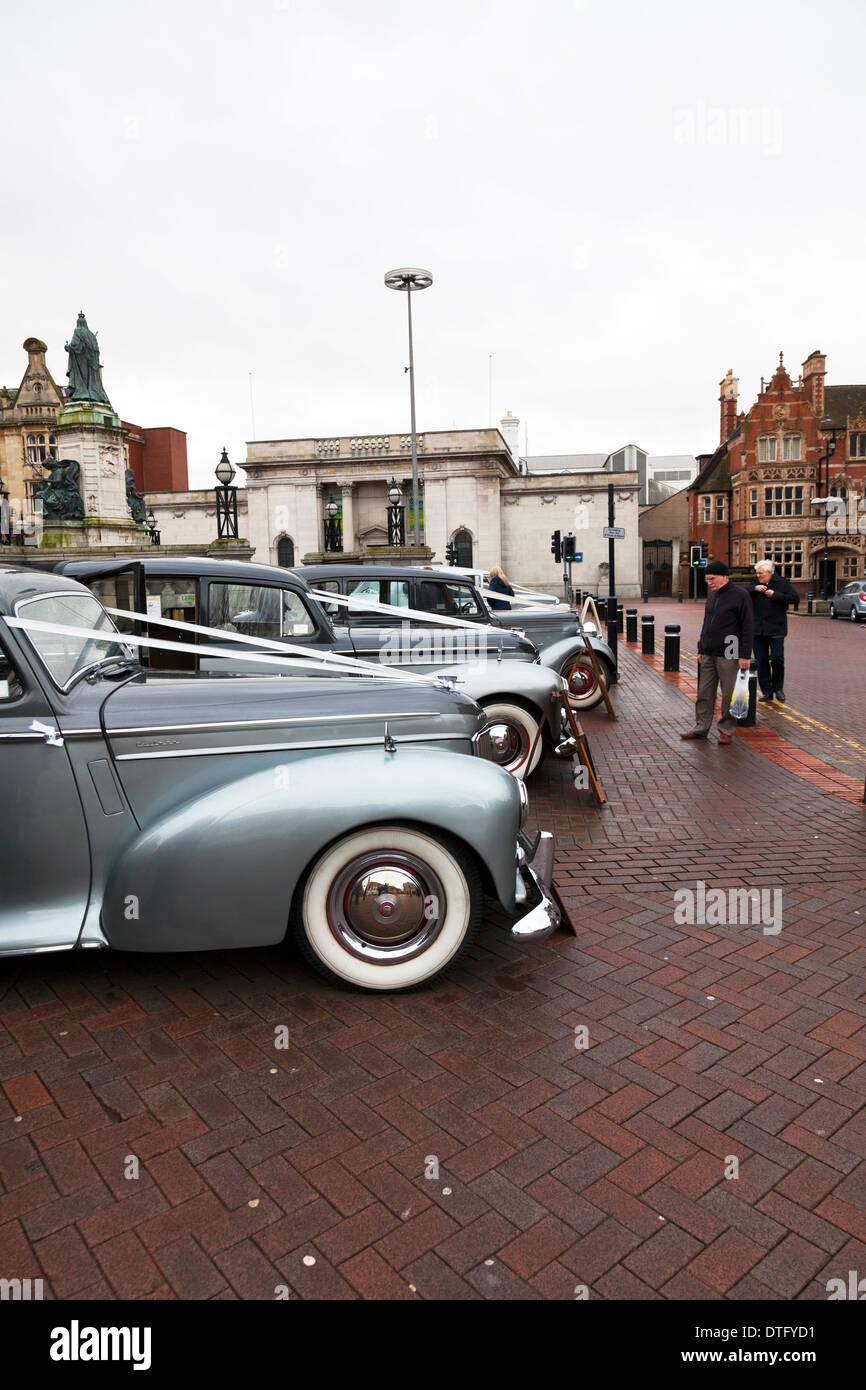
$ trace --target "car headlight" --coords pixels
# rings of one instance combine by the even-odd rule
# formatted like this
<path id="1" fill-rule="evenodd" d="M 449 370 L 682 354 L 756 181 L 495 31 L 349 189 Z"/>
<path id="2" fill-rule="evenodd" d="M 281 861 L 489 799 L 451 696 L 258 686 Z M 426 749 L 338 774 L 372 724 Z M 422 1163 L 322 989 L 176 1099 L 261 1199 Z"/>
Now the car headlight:
<path id="1" fill-rule="evenodd" d="M 526 823 L 528 812 L 528 793 L 524 781 L 517 781 L 520 798 L 520 817 L 519 826 L 522 831 Z"/>

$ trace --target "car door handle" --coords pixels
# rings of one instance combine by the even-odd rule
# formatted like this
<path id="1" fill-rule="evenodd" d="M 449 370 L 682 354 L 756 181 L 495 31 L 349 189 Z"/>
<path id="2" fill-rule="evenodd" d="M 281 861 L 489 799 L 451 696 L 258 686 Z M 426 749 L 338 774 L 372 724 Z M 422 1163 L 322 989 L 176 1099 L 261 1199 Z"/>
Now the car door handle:
<path id="1" fill-rule="evenodd" d="M 30 726 L 30 730 L 37 735 L 41 735 L 45 743 L 51 746 L 63 747 L 64 740 L 56 726 L 49 725 L 37 720 L 33 720 Z"/>

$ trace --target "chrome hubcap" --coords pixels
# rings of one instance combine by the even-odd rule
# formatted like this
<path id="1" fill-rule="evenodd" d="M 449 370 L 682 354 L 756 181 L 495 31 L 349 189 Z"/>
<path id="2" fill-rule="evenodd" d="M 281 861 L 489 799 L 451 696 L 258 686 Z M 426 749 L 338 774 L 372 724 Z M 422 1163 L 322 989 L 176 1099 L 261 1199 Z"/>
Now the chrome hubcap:
<path id="1" fill-rule="evenodd" d="M 579 664 L 574 666 L 568 675 L 569 690 L 572 696 L 581 697 L 591 693 L 596 683 L 594 672 L 590 669 Z"/>
<path id="2" fill-rule="evenodd" d="M 501 766 L 508 767 L 522 762 L 528 753 L 528 740 L 526 730 L 521 726 L 506 720 L 498 720 L 489 726 L 488 732 L 495 761 Z"/>
<path id="3" fill-rule="evenodd" d="M 355 858 L 336 876 L 329 891 L 327 905 L 328 921 L 331 932 L 344 948 L 358 958 L 386 964 L 407 960 L 425 950 L 438 935 L 445 920 L 446 906 L 443 888 L 437 876 L 428 865 L 414 856 L 383 851 Z"/>

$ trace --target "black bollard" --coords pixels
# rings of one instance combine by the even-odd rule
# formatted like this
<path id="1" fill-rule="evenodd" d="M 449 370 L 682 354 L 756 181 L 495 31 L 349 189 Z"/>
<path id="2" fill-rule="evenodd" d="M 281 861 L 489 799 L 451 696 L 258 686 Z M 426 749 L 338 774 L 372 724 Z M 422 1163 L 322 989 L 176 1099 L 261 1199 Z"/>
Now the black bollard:
<path id="1" fill-rule="evenodd" d="M 739 721 L 740 727 L 753 727 L 756 723 L 757 691 L 757 664 L 754 658 L 750 661 L 749 676 L 749 701 L 748 712 L 745 718 Z"/>
<path id="2" fill-rule="evenodd" d="M 607 617 L 606 608 L 606 599 L 599 597 L 596 601 L 596 607 L 600 621 L 605 622 Z"/>
<path id="3" fill-rule="evenodd" d="M 666 625 L 664 631 L 664 672 L 680 672 L 680 625 Z"/>
<path id="4" fill-rule="evenodd" d="M 649 597 L 648 592 L 645 591 L 643 594 L 643 600 L 644 604 L 648 604 Z"/>
<path id="5" fill-rule="evenodd" d="M 679 588 L 677 596 L 677 603 L 684 603 L 684 597 L 683 590 Z"/>
<path id="6" fill-rule="evenodd" d="M 654 615 L 644 615 L 641 620 L 641 628 L 642 650 L 642 654 L 654 654 L 655 650 L 654 629 Z"/>
<path id="7" fill-rule="evenodd" d="M 616 608 L 617 620 L 617 631 L 621 636 L 624 632 L 624 605 L 618 602 Z"/>
<path id="8" fill-rule="evenodd" d="M 582 590 L 577 589 L 574 594 L 574 607 L 579 610 L 581 609 L 583 598 Z"/>
<path id="9" fill-rule="evenodd" d="M 630 608 L 626 610 L 626 641 L 636 643 L 638 639 L 637 618 L 637 608 Z"/>

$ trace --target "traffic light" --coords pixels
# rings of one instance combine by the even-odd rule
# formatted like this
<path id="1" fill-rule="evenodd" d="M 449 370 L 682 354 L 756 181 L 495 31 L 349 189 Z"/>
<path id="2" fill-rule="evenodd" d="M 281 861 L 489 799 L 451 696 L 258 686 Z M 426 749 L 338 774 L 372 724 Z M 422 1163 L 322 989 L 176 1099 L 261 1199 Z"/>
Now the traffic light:
<path id="1" fill-rule="evenodd" d="M 561 563 L 562 557 L 561 534 L 560 530 L 556 530 L 552 535 L 551 540 L 551 553 L 554 557 L 557 564 Z"/>
<path id="2" fill-rule="evenodd" d="M 690 565 L 696 567 L 700 565 L 701 557 L 701 548 L 700 544 L 694 544 L 690 546 Z"/>
<path id="3" fill-rule="evenodd" d="M 456 548 L 453 543 L 449 542 L 446 546 L 446 563 L 450 566 L 456 565 L 457 561 Z"/>
<path id="4" fill-rule="evenodd" d="M 562 560 L 574 562 L 576 554 L 576 538 L 573 533 L 569 533 L 562 539 Z"/>
<path id="5" fill-rule="evenodd" d="M 700 542 L 700 561 L 703 566 L 708 562 L 708 546 L 707 541 L 702 539 Z"/>

